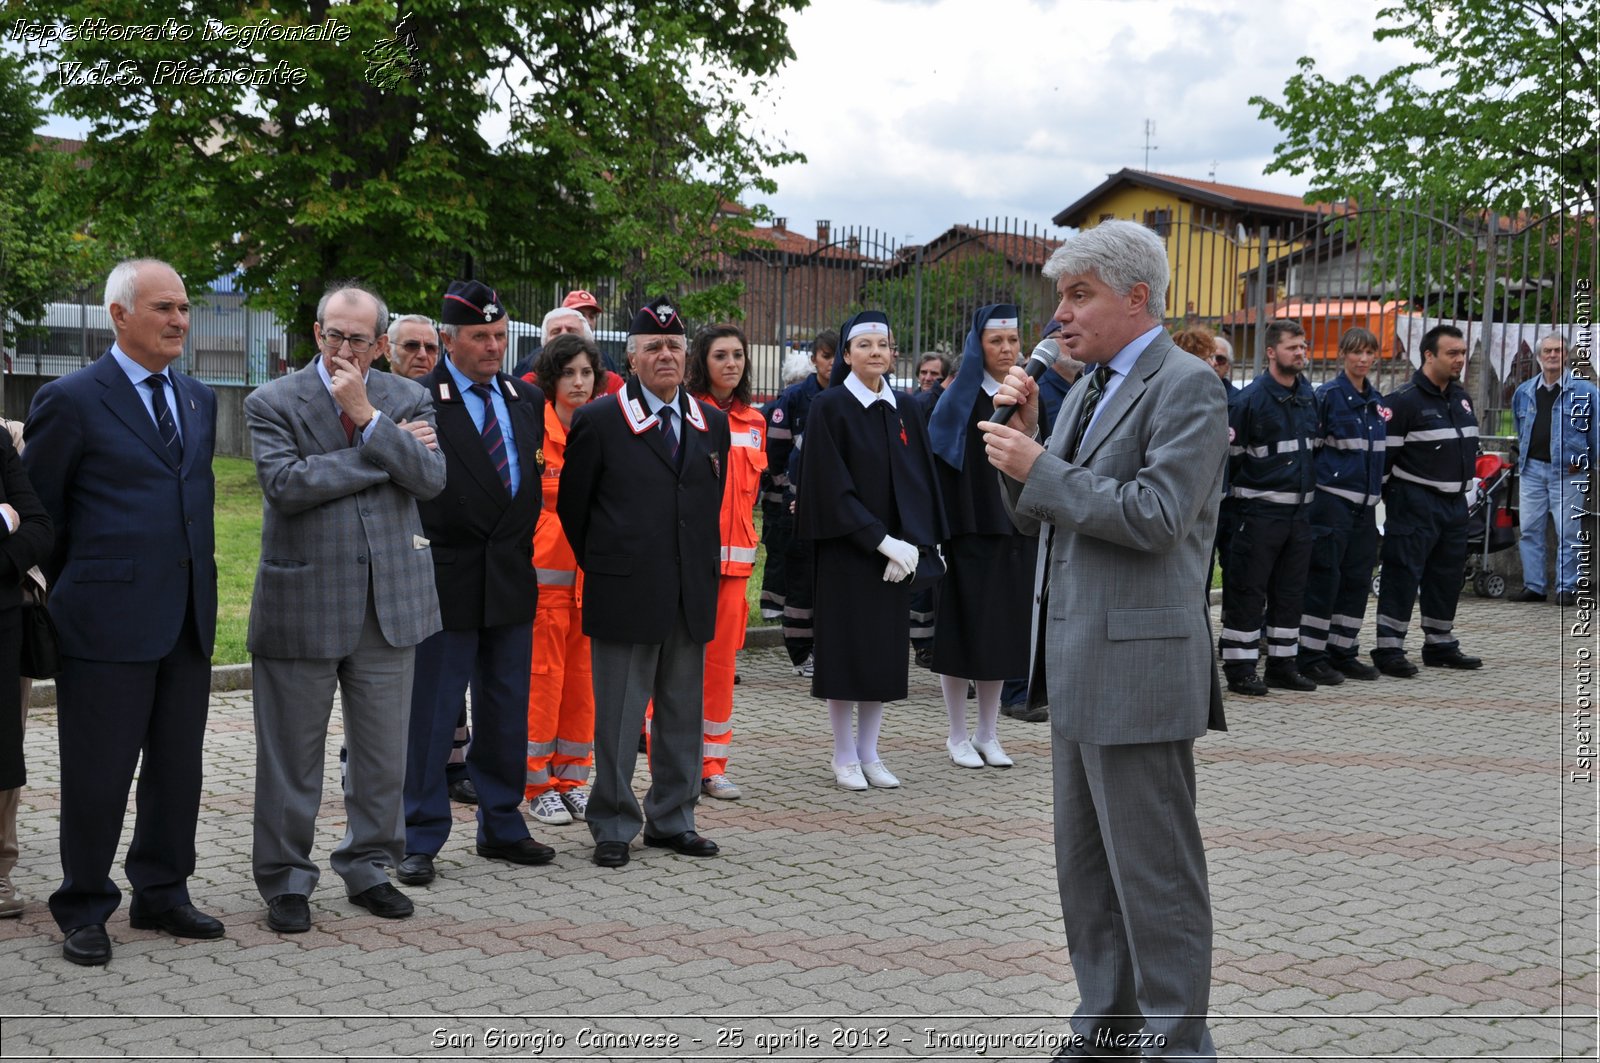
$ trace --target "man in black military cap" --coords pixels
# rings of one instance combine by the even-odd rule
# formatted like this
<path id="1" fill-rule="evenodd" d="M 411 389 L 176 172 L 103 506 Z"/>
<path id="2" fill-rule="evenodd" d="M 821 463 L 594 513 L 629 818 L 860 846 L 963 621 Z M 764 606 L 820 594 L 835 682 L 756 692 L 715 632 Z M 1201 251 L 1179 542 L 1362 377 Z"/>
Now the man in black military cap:
<path id="1" fill-rule="evenodd" d="M 695 832 L 694 809 L 700 790 L 704 650 L 714 633 L 719 565 L 719 514 L 730 440 L 726 415 L 693 399 L 683 388 L 687 346 L 685 325 L 670 302 L 661 298 L 635 315 L 625 349 L 634 374 L 622 391 L 578 409 L 569 434 L 557 507 L 562 526 L 585 576 L 583 631 L 591 640 L 595 705 L 595 780 L 585 816 L 596 843 L 594 862 L 616 868 L 628 863 L 630 840 L 644 827 L 645 843 L 689 856 L 713 856 L 718 846 Z M 642 811 L 631 786 L 644 710 L 653 699 L 651 783 Z"/>
<path id="2" fill-rule="evenodd" d="M 420 383 L 428 390 L 436 413 L 438 440 L 448 468 L 445 491 L 417 507 L 430 545 L 443 626 L 417 647 L 405 784 L 406 855 L 396 870 L 401 883 L 423 885 L 435 878 L 434 859 L 449 836 L 452 819 L 445 770 L 463 695 L 471 683 L 474 738 L 467 755 L 467 767 L 478 796 L 476 852 L 481 857 L 525 865 L 547 864 L 555 851 L 531 838 L 520 810 L 526 772 L 527 704 L 537 583 L 532 561 L 532 536 L 540 510 L 544 398 L 539 388 L 502 372 L 510 328 L 505 307 L 493 289 L 477 280 L 450 283 L 440 314 L 446 356 Z"/>

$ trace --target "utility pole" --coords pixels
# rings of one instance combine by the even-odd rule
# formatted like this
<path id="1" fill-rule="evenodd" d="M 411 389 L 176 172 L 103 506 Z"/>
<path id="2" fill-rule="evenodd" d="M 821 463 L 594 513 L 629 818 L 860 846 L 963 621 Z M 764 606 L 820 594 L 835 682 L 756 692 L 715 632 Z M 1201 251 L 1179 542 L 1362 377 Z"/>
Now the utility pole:
<path id="1" fill-rule="evenodd" d="M 1155 122 L 1151 119 L 1145 119 L 1144 124 L 1145 143 L 1144 150 L 1144 172 L 1150 172 L 1150 151 L 1158 150 L 1158 146 L 1153 144 L 1152 140 L 1155 135 Z"/>

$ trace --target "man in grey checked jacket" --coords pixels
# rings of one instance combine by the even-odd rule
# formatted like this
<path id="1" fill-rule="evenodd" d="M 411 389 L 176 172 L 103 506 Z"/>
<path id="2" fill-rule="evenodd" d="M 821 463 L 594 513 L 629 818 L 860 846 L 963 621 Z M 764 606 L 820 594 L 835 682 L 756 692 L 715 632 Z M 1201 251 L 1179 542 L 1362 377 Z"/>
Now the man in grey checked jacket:
<path id="1" fill-rule="evenodd" d="M 349 830 L 330 858 L 353 903 L 388 919 L 409 916 L 413 904 L 389 882 L 386 867 L 398 864 L 405 850 L 402 787 L 415 646 L 441 627 L 431 556 L 416 504 L 439 494 L 446 482 L 446 462 L 435 441 L 433 409 L 425 389 L 402 376 L 367 371 L 387 346 L 383 300 L 356 286 L 330 288 L 319 304 L 315 334 L 321 354 L 306 368 L 260 387 L 246 399 L 245 410 L 264 503 L 262 548 L 247 640 L 253 659 L 257 752 L 253 868 L 271 929 L 288 934 L 310 929 L 309 897 L 320 875 L 310 855 L 320 800 L 324 747 L 334 688 L 339 685 L 349 760 L 345 794 Z"/>

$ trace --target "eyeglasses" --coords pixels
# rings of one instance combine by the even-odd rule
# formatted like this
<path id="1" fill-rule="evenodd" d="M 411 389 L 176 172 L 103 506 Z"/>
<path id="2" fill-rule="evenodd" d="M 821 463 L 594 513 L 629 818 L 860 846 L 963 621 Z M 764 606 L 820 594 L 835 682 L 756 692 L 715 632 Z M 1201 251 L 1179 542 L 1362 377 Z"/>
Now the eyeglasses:
<path id="1" fill-rule="evenodd" d="M 410 340 L 399 344 L 400 349 L 412 354 L 424 349 L 430 354 L 437 355 L 440 349 L 438 344 L 426 343 L 416 340 Z"/>
<path id="2" fill-rule="evenodd" d="M 375 341 L 371 337 L 363 336 L 348 336 L 336 331 L 323 331 L 322 338 L 330 354 L 336 352 L 344 345 L 348 344 L 351 353 L 358 355 L 364 354 L 373 346 Z"/>

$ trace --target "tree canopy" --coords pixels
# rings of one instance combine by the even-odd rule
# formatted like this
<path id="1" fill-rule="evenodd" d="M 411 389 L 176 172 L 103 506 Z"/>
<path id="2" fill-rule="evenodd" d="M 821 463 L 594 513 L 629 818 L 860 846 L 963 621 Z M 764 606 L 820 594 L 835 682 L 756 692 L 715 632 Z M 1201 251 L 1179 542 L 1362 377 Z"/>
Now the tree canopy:
<path id="1" fill-rule="evenodd" d="M 1371 79 L 1360 74 L 1335 82 L 1317 72 L 1315 59 L 1303 57 L 1278 102 L 1258 95 L 1249 101 L 1284 134 L 1266 171 L 1310 176 L 1309 201 L 1339 203 L 1341 214 L 1328 225 L 1351 233 L 1367 253 L 1367 268 L 1392 297 L 1428 303 L 1441 313 L 1474 318 L 1489 312 L 1505 319 L 1564 321 L 1573 318 L 1580 293 L 1599 273 L 1595 226 L 1600 197 L 1600 74 L 1595 65 L 1600 32 L 1600 0 L 1394 0 L 1379 11 L 1375 39 L 1405 41 L 1422 56 Z M 1523 275 L 1535 263 L 1541 275 Z"/>
<path id="2" fill-rule="evenodd" d="M 1398 0 L 1379 10 L 1375 40 L 1407 40 L 1423 57 L 1371 79 L 1359 74 L 1338 82 L 1323 77 L 1313 58 L 1303 57 L 1280 102 L 1256 95 L 1249 102 L 1285 136 L 1266 171 L 1310 176 L 1308 199 L 1336 200 L 1348 197 L 1419 196 L 1455 204 L 1471 204 L 1510 213 L 1561 204 L 1571 211 L 1594 211 L 1600 202 L 1600 78 L 1595 66 L 1600 0 Z"/>
<path id="3" fill-rule="evenodd" d="M 88 238 L 66 192 L 74 179 L 73 158 L 35 140 L 33 131 L 42 120 L 38 90 L 24 75 L 23 63 L 16 57 L 0 53 L 0 334 L 0 346 L 10 346 L 11 317 L 23 322 L 39 319 L 48 300 L 83 283 L 99 266 L 94 242 Z"/>
<path id="4" fill-rule="evenodd" d="M 34 67 L 53 94 L 52 109 L 92 123 L 76 193 L 93 211 L 95 233 L 119 251 L 166 257 L 192 279 L 240 269 L 244 290 L 306 336 L 322 286 L 340 276 L 367 279 L 398 309 L 433 310 L 446 281 L 470 270 L 498 285 L 620 272 L 633 290 L 671 290 L 687 283 L 691 268 L 721 249 L 738 247 L 744 222 L 718 216 L 721 203 L 774 188 L 764 173 L 792 156 L 748 126 L 745 80 L 758 90 L 792 56 L 781 15 L 807 0 L 527 0 L 412 0 L 398 9 L 378 1 L 150 0 L 132 9 L 123 0 L 19 1 L 12 15 L 59 32 L 35 43 Z M 479 130 L 486 122 L 506 129 L 504 143 L 490 144 Z M 135 11 L 144 35 L 113 34 Z M 525 317 L 545 308 L 511 307 Z"/>

